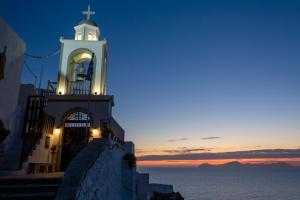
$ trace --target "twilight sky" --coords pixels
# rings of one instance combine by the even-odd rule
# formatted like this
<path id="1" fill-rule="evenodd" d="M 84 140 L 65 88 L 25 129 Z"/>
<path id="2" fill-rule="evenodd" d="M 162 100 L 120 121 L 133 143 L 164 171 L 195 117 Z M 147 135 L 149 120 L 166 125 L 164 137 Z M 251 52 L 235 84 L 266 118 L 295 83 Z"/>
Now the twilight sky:
<path id="1" fill-rule="evenodd" d="M 108 85 L 108 94 L 115 95 L 114 116 L 126 131 L 126 138 L 135 142 L 138 154 L 148 165 L 156 161 L 162 163 L 166 160 L 188 160 L 191 155 L 202 153 L 218 153 L 236 151 L 262 150 L 275 149 L 300 149 L 300 1 L 264 1 L 260 0 L 238 1 L 186 1 L 182 0 L 116 1 L 109 0 L 105 1 L 94 0 L 88 1 L 35 1 L 1 0 L 0 14 L 27 43 L 27 53 L 38 55 L 46 55 L 60 49 L 59 37 L 73 38 L 75 25 L 85 17 L 80 13 L 90 4 L 96 15 L 91 18 L 100 25 L 101 36 L 109 41 Z M 56 80 L 57 76 L 59 56 L 47 60 L 38 62 L 26 57 L 26 61 L 37 75 L 40 70 L 40 65 L 45 65 L 45 72 L 42 81 L 44 87 L 48 79 Z M 33 83 L 34 79 L 26 69 L 24 69 L 22 83 Z M 172 156 L 146 160 L 148 155 L 165 155 Z M 300 160 L 299 152 L 293 158 Z M 191 163 L 202 158 L 191 159 Z M 255 159 L 266 159 L 259 156 Z"/>

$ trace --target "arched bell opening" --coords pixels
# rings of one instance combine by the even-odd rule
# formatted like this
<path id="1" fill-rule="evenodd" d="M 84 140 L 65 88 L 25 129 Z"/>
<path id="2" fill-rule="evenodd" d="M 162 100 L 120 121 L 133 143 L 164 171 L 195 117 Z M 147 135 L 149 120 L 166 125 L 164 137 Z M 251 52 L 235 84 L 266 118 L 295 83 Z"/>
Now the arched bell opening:
<path id="1" fill-rule="evenodd" d="M 91 134 L 91 130 L 92 120 L 90 114 L 89 114 L 84 110 L 77 109 L 70 112 L 65 115 L 63 123 L 62 149 L 61 155 L 60 170 L 64 172 L 71 161 L 87 144 Z"/>
<path id="2" fill-rule="evenodd" d="M 67 94 L 76 95 L 86 95 L 90 94 L 90 91 L 92 87 L 94 78 L 94 73 L 89 73 L 89 68 L 92 67 L 92 72 L 95 72 L 94 67 L 96 62 L 96 58 L 92 51 L 91 51 L 87 49 L 78 49 L 71 53 L 68 60 L 67 81 Z M 92 60 L 93 57 L 93 62 Z"/>

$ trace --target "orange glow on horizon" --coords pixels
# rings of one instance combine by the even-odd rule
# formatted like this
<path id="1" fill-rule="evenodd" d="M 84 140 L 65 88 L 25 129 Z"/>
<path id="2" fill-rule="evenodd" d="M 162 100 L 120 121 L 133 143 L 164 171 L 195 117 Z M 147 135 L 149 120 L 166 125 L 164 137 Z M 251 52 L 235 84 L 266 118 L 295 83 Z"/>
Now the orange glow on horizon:
<path id="1" fill-rule="evenodd" d="M 233 162 L 236 161 L 242 163 L 251 163 L 249 164 L 265 163 L 265 164 L 269 163 L 284 162 L 290 164 L 294 166 L 300 166 L 300 158 L 275 158 L 277 159 L 271 158 L 264 158 L 260 159 L 230 159 L 210 160 L 168 160 L 148 161 L 137 161 L 138 168 L 139 167 L 196 167 L 202 164 L 206 163 L 214 165 L 224 164 L 229 162 Z"/>
<path id="2" fill-rule="evenodd" d="M 255 146 L 257 147 L 250 146 L 242 147 L 244 146 L 234 147 L 227 146 L 221 147 L 222 146 L 216 147 L 207 147 L 207 149 L 211 149 L 211 151 L 194 151 L 194 153 L 220 153 L 229 152 L 246 151 L 263 150 L 282 149 L 292 149 L 290 150 L 296 149 L 300 149 L 300 147 L 296 146 L 287 146 L 283 145 L 271 146 L 263 145 L 265 146 Z M 166 152 L 166 150 L 180 150 L 180 148 L 176 147 L 172 147 L 166 148 L 160 147 L 155 149 L 149 148 L 137 148 L 136 152 L 136 156 L 139 157 L 153 155 L 175 155 L 181 153 L 175 151 L 174 153 Z M 195 146 L 185 146 L 185 148 L 195 148 Z"/>

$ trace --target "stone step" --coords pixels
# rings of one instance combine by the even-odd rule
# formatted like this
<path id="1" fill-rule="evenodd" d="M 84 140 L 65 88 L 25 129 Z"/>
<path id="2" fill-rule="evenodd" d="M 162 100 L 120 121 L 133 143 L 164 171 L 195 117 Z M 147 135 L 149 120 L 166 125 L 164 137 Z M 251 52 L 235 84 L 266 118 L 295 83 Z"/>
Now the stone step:
<path id="1" fill-rule="evenodd" d="M 4 199 L 11 200 L 20 200 L 18 199 L 27 200 L 46 200 L 55 199 L 56 194 L 63 176 L 63 173 L 51 173 L 53 174 L 33 175 L 7 176 L 0 177 L 0 200 Z"/>
<path id="2" fill-rule="evenodd" d="M 56 193 L 57 192 L 37 192 L 37 193 L 19 194 L 17 193 L 16 195 L 15 193 L 3 194 L 0 193 L 0 199 L 3 200 L 51 200 L 55 199 Z"/>
<path id="3" fill-rule="evenodd" d="M 4 178 L 0 177 L 0 186 L 7 185 L 19 185 L 36 184 L 59 184 L 61 180 L 61 178 L 23 178 L 25 179 L 19 178 L 14 178 L 8 179 L 10 178 Z"/>
<path id="4" fill-rule="evenodd" d="M 27 193 L 44 192 L 56 192 L 59 186 L 59 184 L 28 184 L 24 185 L 1 185 L 0 188 L 0 194 L 13 193 Z"/>

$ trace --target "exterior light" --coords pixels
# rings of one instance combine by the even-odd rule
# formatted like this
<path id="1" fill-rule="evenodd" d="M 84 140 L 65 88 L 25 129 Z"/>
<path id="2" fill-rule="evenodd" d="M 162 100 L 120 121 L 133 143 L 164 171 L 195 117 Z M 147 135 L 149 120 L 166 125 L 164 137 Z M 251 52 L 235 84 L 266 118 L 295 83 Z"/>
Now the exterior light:
<path id="1" fill-rule="evenodd" d="M 99 130 L 97 129 L 92 129 L 92 134 L 93 138 L 98 138 L 99 136 Z"/>
<path id="2" fill-rule="evenodd" d="M 92 90 L 94 92 L 92 93 L 96 95 L 100 94 L 100 89 L 97 87 L 96 87 Z"/>
<path id="3" fill-rule="evenodd" d="M 64 88 L 59 88 L 58 93 L 58 95 L 64 95 Z"/>
<path id="4" fill-rule="evenodd" d="M 55 128 L 54 130 L 54 134 L 57 135 L 59 135 L 61 131 L 59 128 Z"/>

